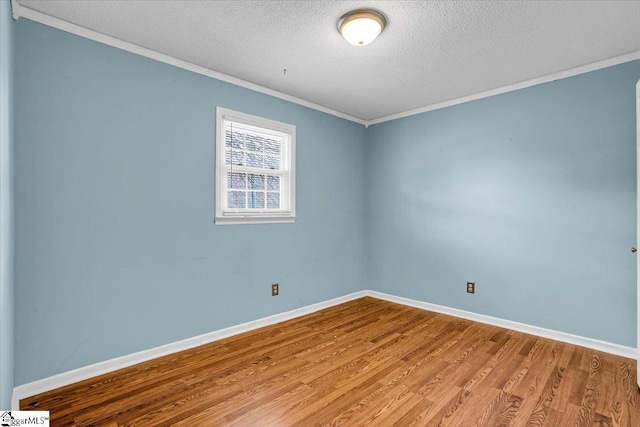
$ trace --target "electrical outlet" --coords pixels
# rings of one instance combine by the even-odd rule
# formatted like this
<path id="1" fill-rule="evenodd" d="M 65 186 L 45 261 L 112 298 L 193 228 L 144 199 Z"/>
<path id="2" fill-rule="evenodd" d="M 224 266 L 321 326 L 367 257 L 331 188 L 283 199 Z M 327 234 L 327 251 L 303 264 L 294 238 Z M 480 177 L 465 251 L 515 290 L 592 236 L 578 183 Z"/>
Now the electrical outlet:
<path id="1" fill-rule="evenodd" d="M 272 296 L 276 296 L 279 295 L 279 284 L 277 283 L 271 285 Z"/>
<path id="2" fill-rule="evenodd" d="M 475 282 L 467 282 L 467 293 L 475 293 Z"/>

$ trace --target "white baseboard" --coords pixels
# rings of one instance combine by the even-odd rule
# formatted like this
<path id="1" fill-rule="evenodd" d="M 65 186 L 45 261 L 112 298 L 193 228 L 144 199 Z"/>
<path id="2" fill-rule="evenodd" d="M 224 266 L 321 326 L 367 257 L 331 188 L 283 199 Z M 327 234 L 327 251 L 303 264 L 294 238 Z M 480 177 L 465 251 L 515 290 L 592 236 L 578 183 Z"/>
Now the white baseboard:
<path id="1" fill-rule="evenodd" d="M 19 410 L 19 401 L 24 398 L 48 391 L 90 378 L 163 356 L 195 347 L 256 329 L 299 317 L 346 302 L 367 296 L 421 309 L 449 315 L 558 341 L 563 342 L 633 359 L 637 359 L 637 350 L 634 348 L 530 325 L 425 302 L 369 290 L 364 290 L 319 303 L 234 326 L 143 351 L 105 361 L 18 386 L 14 388 L 11 405 L 13 410 Z"/>
<path id="2" fill-rule="evenodd" d="M 637 360 L 638 354 L 635 348 L 575 335 L 517 322 L 471 312 L 439 305 L 406 298 L 396 296 L 375 291 L 366 291 L 366 295 L 372 297 L 404 305 L 453 316 L 520 332 L 592 349 L 599 351 Z"/>
<path id="3" fill-rule="evenodd" d="M 13 391 L 11 406 L 13 410 L 19 410 L 19 403 L 21 399 L 58 388 L 153 359 L 199 346 L 260 328 L 296 318 L 327 308 L 366 296 L 366 291 L 360 291 L 351 294 L 296 309 L 201 335 L 176 342 L 131 354 L 83 367 L 15 387 Z"/>

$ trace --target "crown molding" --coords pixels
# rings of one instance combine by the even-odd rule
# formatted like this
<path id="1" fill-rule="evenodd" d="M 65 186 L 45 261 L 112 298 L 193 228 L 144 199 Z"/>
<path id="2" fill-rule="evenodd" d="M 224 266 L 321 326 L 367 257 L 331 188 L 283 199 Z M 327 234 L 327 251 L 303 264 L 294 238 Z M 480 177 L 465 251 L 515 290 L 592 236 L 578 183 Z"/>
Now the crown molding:
<path id="1" fill-rule="evenodd" d="M 12 0 L 13 16 L 15 20 L 20 17 L 104 44 L 167 64 L 189 71 L 274 97 L 366 126 L 367 121 L 297 97 L 290 95 L 219 72 L 146 48 L 122 40 L 34 10 L 20 5 L 18 0 Z"/>
<path id="2" fill-rule="evenodd" d="M 11 4 L 12 16 L 14 20 L 17 20 L 18 19 L 20 15 L 19 11 L 21 8 L 21 7 L 18 2 L 18 0 L 11 0 Z"/>
<path id="3" fill-rule="evenodd" d="M 20 5 L 18 0 L 11 0 L 13 18 L 17 19 L 21 17 L 82 37 L 174 66 L 183 69 L 290 102 L 347 120 L 368 127 L 373 125 L 441 109 L 460 104 L 498 95 L 605 68 L 640 59 L 640 51 L 636 51 L 604 60 L 577 67 L 489 90 L 385 116 L 370 120 L 361 119 L 303 99 L 262 86 L 225 74 L 146 48 L 107 35 L 51 16 Z"/>
<path id="4" fill-rule="evenodd" d="M 419 114 L 489 97 L 522 89 L 545 83 L 570 77 L 640 59 L 640 51 L 636 51 L 630 53 L 585 65 L 554 73 L 528 80 L 458 98 L 390 115 L 367 121 L 366 126 L 373 125 Z"/>

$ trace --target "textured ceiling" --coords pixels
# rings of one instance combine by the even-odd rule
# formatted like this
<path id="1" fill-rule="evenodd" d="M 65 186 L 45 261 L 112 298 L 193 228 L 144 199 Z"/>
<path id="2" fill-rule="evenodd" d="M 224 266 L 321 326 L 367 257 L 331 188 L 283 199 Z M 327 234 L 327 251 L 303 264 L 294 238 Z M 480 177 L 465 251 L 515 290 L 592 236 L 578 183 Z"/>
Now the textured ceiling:
<path id="1" fill-rule="evenodd" d="M 47 1 L 18 0 L 20 5 L 134 44 L 318 104 L 364 120 L 370 120 L 470 95 L 640 50 L 640 1 L 311 1 L 101 1 L 97 0 Z M 355 47 L 343 40 L 335 28 L 338 20 L 346 11 L 367 6 L 381 10 L 388 18 L 388 26 L 379 39 L 364 47 Z"/>

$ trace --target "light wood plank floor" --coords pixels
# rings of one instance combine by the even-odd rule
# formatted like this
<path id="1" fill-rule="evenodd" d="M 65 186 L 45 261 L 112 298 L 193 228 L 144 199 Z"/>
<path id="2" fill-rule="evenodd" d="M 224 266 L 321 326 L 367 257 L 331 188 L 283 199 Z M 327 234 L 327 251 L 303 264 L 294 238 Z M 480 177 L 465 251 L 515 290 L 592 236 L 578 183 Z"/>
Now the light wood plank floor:
<path id="1" fill-rule="evenodd" d="M 635 378 L 635 361 L 571 345 L 370 298 L 363 298 L 306 316 L 140 364 L 20 401 L 22 409 L 51 410 L 52 426 L 314 426 L 319 425 L 378 426 L 576 426 L 640 426 L 640 397 Z"/>

